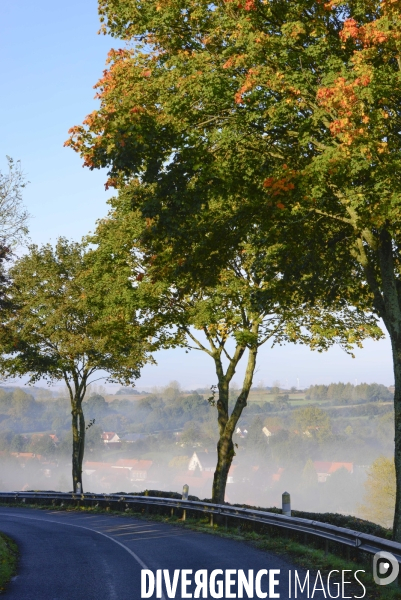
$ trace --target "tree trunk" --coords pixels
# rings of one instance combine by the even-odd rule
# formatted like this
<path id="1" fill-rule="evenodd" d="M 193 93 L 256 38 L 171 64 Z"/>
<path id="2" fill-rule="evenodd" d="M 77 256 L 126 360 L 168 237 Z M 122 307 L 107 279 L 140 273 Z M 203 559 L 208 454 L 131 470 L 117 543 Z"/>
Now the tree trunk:
<path id="1" fill-rule="evenodd" d="M 257 346 L 249 348 L 249 354 L 246 372 L 241 392 L 238 397 L 231 415 L 228 415 L 229 384 L 235 372 L 235 365 L 233 369 L 229 368 L 225 376 L 216 363 L 216 369 L 219 379 L 219 399 L 217 403 L 219 428 L 219 440 L 217 446 L 217 464 L 214 476 L 212 494 L 212 499 L 214 503 L 223 504 L 225 500 L 225 493 L 229 471 L 235 454 L 234 445 L 232 439 L 234 433 L 238 422 L 244 408 L 246 407 L 256 365 Z M 255 324 L 254 326 L 257 335 L 258 325 Z M 240 354 L 242 357 L 243 351 Z"/>
<path id="2" fill-rule="evenodd" d="M 82 401 L 79 399 L 75 399 L 72 408 L 72 428 L 73 438 L 72 461 L 72 469 L 73 489 L 74 493 L 78 491 L 83 492 L 82 477 L 82 465 L 84 456 L 85 436 L 85 422 L 82 407 Z"/>
<path id="3" fill-rule="evenodd" d="M 218 389 L 219 395 L 217 403 L 219 434 L 219 440 L 217 444 L 217 463 L 213 481 L 212 496 L 213 503 L 224 504 L 225 490 L 228 474 L 234 454 L 234 448 L 232 440 L 226 431 L 229 415 L 228 416 L 229 393 L 229 382 L 227 373 L 224 375 L 220 358 L 216 362 L 216 370 L 218 378 Z"/>
<path id="4" fill-rule="evenodd" d="M 396 480 L 396 497 L 393 528 L 393 537 L 395 541 L 401 542 L 401 287 L 397 275 L 397 268 L 394 261 L 394 253 L 393 242 L 389 232 L 384 228 L 376 238 L 377 247 L 371 244 L 376 251 L 375 256 L 380 269 L 380 283 L 376 278 L 374 269 L 360 241 L 359 245 L 360 261 L 365 270 L 366 277 L 374 298 L 374 305 L 377 312 L 383 320 L 391 341 L 395 385 L 394 402 L 395 424 L 395 440 L 394 456 Z"/>
<path id="5" fill-rule="evenodd" d="M 234 446 L 232 439 L 232 435 L 228 433 L 220 437 L 217 446 L 217 455 L 218 457 L 216 469 L 214 475 L 212 497 L 213 502 L 219 504 L 223 504 L 225 500 L 225 492 L 227 483 L 228 475 L 233 459 L 235 455 Z"/>
<path id="6" fill-rule="evenodd" d="M 398 542 L 401 542 L 401 340 L 399 335 L 396 340 L 391 338 L 392 346 L 394 372 L 395 380 L 394 407 L 395 431 L 395 447 L 394 456 L 396 480 L 396 494 L 395 509 L 393 527 L 393 539 Z"/>

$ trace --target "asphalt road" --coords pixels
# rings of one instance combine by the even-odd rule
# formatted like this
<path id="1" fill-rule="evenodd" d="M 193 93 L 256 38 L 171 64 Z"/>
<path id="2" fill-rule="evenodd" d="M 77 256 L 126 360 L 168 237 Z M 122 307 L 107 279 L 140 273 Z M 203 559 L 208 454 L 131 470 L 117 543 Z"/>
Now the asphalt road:
<path id="1" fill-rule="evenodd" d="M 0 530 L 11 536 L 18 544 L 21 556 L 18 574 L 10 584 L 3 598 L 10 600 L 135 600 L 141 599 L 141 569 L 151 569 L 155 574 L 157 569 L 168 569 L 172 581 L 175 569 L 188 569 L 194 571 L 207 568 L 209 574 L 216 569 L 243 569 L 247 575 L 249 568 L 253 571 L 279 569 L 281 574 L 275 576 L 280 582 L 274 590 L 283 600 L 289 598 L 288 583 L 288 571 L 294 571 L 297 567 L 272 554 L 261 551 L 244 543 L 187 530 L 167 524 L 148 522 L 130 517 L 56 511 L 46 511 L 24 508 L 0 507 Z M 261 578 L 261 589 L 270 597 L 267 575 Z M 180 579 L 174 598 L 182 599 Z M 322 592 L 316 591 L 312 598 L 319 600 L 325 597 Z M 312 597 L 298 591 L 298 598 Z M 168 596 L 164 587 L 162 600 L 167 600 Z M 195 589 L 194 584 L 187 589 L 189 593 Z M 231 592 L 236 593 L 236 584 Z"/>

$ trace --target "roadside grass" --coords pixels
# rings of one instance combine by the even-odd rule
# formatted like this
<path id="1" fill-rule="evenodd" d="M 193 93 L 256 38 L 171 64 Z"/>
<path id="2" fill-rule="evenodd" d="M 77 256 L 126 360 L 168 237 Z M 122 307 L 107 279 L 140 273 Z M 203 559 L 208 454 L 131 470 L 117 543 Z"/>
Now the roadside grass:
<path id="1" fill-rule="evenodd" d="M 16 573 L 18 561 L 18 548 L 15 542 L 11 538 L 0 532 L 0 593 L 4 592 L 8 583 L 12 577 Z"/>
<path id="2" fill-rule="evenodd" d="M 370 567 L 364 564 L 335 555 L 314 547 L 303 544 L 281 535 L 270 537 L 262 534 L 242 530 L 241 525 L 234 528 L 226 528 L 216 525 L 211 526 L 208 518 L 182 520 L 176 517 L 162 517 L 154 515 L 148 515 L 145 519 L 158 521 L 177 525 L 197 531 L 248 543 L 262 550 L 274 553 L 294 562 L 298 567 L 315 572 L 319 571 L 323 577 L 336 570 L 340 572 L 348 570 L 355 572 L 359 569 L 358 577 L 367 590 L 364 598 L 371 600 L 400 600 L 401 594 L 399 588 L 395 586 L 380 587 L 374 582 Z M 355 586 L 355 597 L 361 596 L 361 586 Z M 340 578 L 332 577 L 333 583 L 341 582 Z M 349 587 L 347 593 L 352 593 Z"/>
<path id="3" fill-rule="evenodd" d="M 144 508 L 140 513 L 128 509 L 124 511 L 117 511 L 107 508 L 76 506 L 56 506 L 19 503 L 11 505 L 26 508 L 32 508 L 57 512 L 82 512 L 99 514 L 116 515 L 123 517 L 133 517 L 145 521 L 150 521 L 170 524 L 178 527 L 247 543 L 261 550 L 279 555 L 291 562 L 300 569 L 309 570 L 313 573 L 319 571 L 324 579 L 332 571 L 350 571 L 354 572 L 359 571 L 358 578 L 366 588 L 366 594 L 362 596 L 362 588 L 356 584 L 354 590 L 350 587 L 346 588 L 349 593 L 355 592 L 354 597 L 364 598 L 368 600 L 400 600 L 401 592 L 396 583 L 388 586 L 379 586 L 374 583 L 371 566 L 365 562 L 345 558 L 316 547 L 312 544 L 303 544 L 279 533 L 273 536 L 246 530 L 241 524 L 235 527 L 226 527 L 215 523 L 211 526 L 209 516 L 195 518 L 187 516 L 185 521 L 175 514 L 170 516 L 146 513 Z M 342 581 L 339 577 L 332 576 L 333 585 Z M 0 503 L 0 506 L 11 506 L 6 503 Z"/>

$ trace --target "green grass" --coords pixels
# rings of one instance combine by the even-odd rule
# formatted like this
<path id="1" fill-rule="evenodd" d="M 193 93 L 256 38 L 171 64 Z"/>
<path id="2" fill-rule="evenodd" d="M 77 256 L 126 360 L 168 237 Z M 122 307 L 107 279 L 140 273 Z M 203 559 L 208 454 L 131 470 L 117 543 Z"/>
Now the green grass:
<path id="1" fill-rule="evenodd" d="M 296 399 L 298 400 L 293 400 L 290 398 L 289 402 L 292 407 L 297 407 L 304 406 L 308 404 L 308 401 L 305 401 L 303 398 L 302 400 Z M 320 402 L 315 402 L 315 404 L 320 404 Z"/>
<path id="2" fill-rule="evenodd" d="M 58 511 L 87 512 L 99 514 L 103 513 L 128 517 L 133 517 L 146 521 L 162 522 L 179 527 L 247 543 L 264 551 L 279 555 L 293 563 L 296 567 L 306 569 L 315 572 L 319 570 L 323 578 L 332 570 L 350 570 L 354 572 L 360 570 L 366 572 L 357 574 L 366 589 L 365 600 L 400 600 L 401 596 L 400 589 L 395 584 L 384 587 L 377 586 L 373 579 L 371 567 L 365 563 L 360 563 L 352 559 L 348 560 L 341 556 L 319 549 L 311 544 L 307 545 L 283 536 L 277 530 L 277 535 L 271 536 L 261 533 L 249 531 L 249 524 L 240 524 L 235 527 L 229 527 L 210 525 L 209 518 L 204 515 L 198 518 L 188 518 L 185 522 L 179 517 L 175 515 L 171 516 L 152 514 L 144 514 L 144 509 L 139 513 L 129 510 L 124 512 L 98 508 L 66 506 L 62 508 L 58 506 L 15 504 L 22 507 Z M 359 585 L 354 592 L 354 597 L 360 595 L 362 591 Z M 337 581 L 333 578 L 333 583 Z"/>
<path id="3" fill-rule="evenodd" d="M 328 575 L 331 570 L 350 570 L 355 571 L 360 570 L 366 572 L 357 574 L 366 589 L 365 598 L 371 600 L 400 600 L 400 589 L 394 586 L 382 587 L 377 586 L 374 582 L 370 567 L 365 564 L 359 564 L 355 561 L 348 561 L 341 557 L 311 546 L 305 545 L 282 536 L 270 537 L 254 532 L 243 531 L 240 527 L 226 529 L 215 525 L 211 526 L 207 518 L 193 519 L 188 519 L 185 523 L 175 517 L 160 517 L 152 515 L 146 518 L 173 524 L 201 532 L 246 542 L 262 550 L 276 554 L 286 558 L 297 566 L 315 572 L 319 570 L 323 577 Z M 362 589 L 358 586 L 355 595 L 361 595 Z"/>
<path id="4" fill-rule="evenodd" d="M 18 560 L 18 549 L 16 543 L 11 538 L 0 532 L 0 593 L 4 591 L 9 581 L 16 572 Z"/>

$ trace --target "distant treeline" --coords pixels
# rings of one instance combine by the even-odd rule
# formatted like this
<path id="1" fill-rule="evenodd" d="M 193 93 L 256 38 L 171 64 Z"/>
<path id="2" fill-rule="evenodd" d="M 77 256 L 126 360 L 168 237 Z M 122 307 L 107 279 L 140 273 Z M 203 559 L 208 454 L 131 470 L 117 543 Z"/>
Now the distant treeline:
<path id="1" fill-rule="evenodd" d="M 324 400 L 332 403 L 345 404 L 349 404 L 365 402 L 381 402 L 393 400 L 393 395 L 388 388 L 381 384 L 374 383 L 372 384 L 362 383 L 358 385 L 353 385 L 350 383 L 345 384 L 341 383 L 333 383 L 329 385 L 315 385 L 310 387 L 307 392 L 305 398 L 308 400 Z"/>
<path id="2" fill-rule="evenodd" d="M 115 395 L 146 395 L 149 393 L 145 391 L 139 391 L 131 387 L 123 387 L 125 388 L 120 388 L 116 393 L 115 391 Z"/>
<path id="3" fill-rule="evenodd" d="M 6 391 L 0 388 L 0 431 L 10 430 L 17 433 L 50 430 L 58 430 L 64 427 L 70 426 L 70 408 L 64 398 L 55 399 L 50 395 L 50 400 L 38 401 L 31 395 L 18 388 L 14 388 L 13 391 Z"/>
<path id="4" fill-rule="evenodd" d="M 99 394 L 91 394 L 83 403 L 84 414 L 87 421 L 95 419 L 96 425 L 105 431 L 151 432 L 161 430 L 181 429 L 188 421 L 195 420 L 201 422 L 210 419 L 213 409 L 205 399 L 196 392 L 186 394 L 174 388 L 168 388 L 162 392 L 163 396 L 148 394 L 143 398 L 135 401 L 117 398 L 110 402 L 106 402 L 105 398 Z M 18 388 L 14 388 L 11 392 L 0 388 L 0 431 L 11 431 L 15 433 L 26 433 L 42 431 L 51 431 L 55 432 L 70 431 L 71 409 L 67 398 L 61 397 L 38 401 L 33 396 Z"/>

